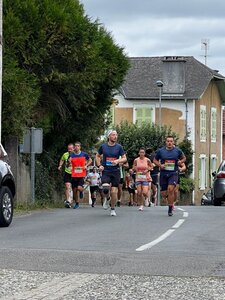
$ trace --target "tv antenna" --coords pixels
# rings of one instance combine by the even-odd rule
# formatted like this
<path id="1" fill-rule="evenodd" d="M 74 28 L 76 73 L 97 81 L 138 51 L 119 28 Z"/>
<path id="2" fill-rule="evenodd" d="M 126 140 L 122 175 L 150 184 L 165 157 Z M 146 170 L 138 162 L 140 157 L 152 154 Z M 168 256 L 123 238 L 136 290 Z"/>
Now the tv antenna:
<path id="1" fill-rule="evenodd" d="M 204 52 L 205 64 L 206 65 L 207 65 L 207 61 L 209 46 L 209 39 L 202 39 L 201 42 L 201 49 L 204 50 L 205 54 Z"/>

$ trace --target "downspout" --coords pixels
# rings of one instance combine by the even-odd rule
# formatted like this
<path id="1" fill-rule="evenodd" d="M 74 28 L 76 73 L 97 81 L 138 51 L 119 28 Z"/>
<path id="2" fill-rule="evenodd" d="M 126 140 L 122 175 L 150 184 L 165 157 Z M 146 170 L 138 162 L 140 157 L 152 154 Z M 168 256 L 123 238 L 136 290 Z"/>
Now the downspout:
<path id="1" fill-rule="evenodd" d="M 185 97 L 185 139 L 188 139 L 188 101 Z M 194 201 L 195 197 L 194 199 L 195 195 L 195 191 L 193 189 L 192 196 L 192 201 L 191 199 L 192 205 L 195 205 L 195 199 Z M 194 165 L 194 160 L 193 163 Z M 194 169 L 193 170 L 194 172 Z"/>
<path id="2" fill-rule="evenodd" d="M 185 97 L 185 139 L 189 138 L 188 137 L 188 101 Z"/>

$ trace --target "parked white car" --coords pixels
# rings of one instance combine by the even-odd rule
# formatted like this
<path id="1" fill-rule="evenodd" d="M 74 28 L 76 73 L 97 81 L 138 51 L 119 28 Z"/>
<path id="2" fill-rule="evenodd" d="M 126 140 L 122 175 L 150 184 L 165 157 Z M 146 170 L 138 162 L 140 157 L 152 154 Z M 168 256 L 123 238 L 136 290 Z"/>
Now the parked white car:
<path id="1" fill-rule="evenodd" d="M 7 161 L 7 154 L 2 145 L 0 143 L 0 227 L 8 227 L 11 223 L 13 218 L 14 198 L 16 192 L 15 181 L 10 167 Z"/>

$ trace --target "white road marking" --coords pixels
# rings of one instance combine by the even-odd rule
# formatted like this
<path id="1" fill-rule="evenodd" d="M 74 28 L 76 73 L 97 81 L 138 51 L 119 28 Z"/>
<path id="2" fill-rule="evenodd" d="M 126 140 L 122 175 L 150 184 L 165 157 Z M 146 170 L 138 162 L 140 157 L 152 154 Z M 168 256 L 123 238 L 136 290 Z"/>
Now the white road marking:
<path id="1" fill-rule="evenodd" d="M 168 230 L 158 238 L 151 242 L 147 244 L 143 245 L 136 249 L 136 251 L 143 251 L 151 248 L 165 239 L 172 234 L 175 230 L 176 229 L 170 229 Z"/>
<path id="2" fill-rule="evenodd" d="M 184 219 L 185 218 L 189 216 L 189 213 L 188 212 L 184 212 L 183 215 Z"/>
<path id="3" fill-rule="evenodd" d="M 177 229 L 184 223 L 185 219 L 179 219 L 172 227 L 172 229 L 167 230 L 167 231 L 156 239 L 149 243 L 143 245 L 136 249 L 136 251 L 143 251 L 151 248 L 164 240 L 168 237 Z M 183 217 L 186 218 L 187 218 L 189 214 L 185 210 L 181 208 L 176 208 L 179 210 L 183 212 Z"/>
<path id="4" fill-rule="evenodd" d="M 179 210 L 184 212 L 185 210 L 181 208 L 176 208 Z"/>
<path id="5" fill-rule="evenodd" d="M 183 223 L 185 220 L 183 219 L 179 219 L 177 222 L 172 228 L 175 229 L 179 228 Z"/>

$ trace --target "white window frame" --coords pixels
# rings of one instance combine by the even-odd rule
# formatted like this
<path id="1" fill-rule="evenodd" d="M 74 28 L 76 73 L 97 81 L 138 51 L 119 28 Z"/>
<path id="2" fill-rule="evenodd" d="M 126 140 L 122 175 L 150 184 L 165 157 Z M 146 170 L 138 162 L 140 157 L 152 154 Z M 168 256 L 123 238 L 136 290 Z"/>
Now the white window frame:
<path id="1" fill-rule="evenodd" d="M 155 122 L 155 106 L 153 105 L 141 104 L 139 105 L 134 105 L 133 110 L 133 123 L 135 124 L 137 120 L 137 116 L 136 116 L 138 108 L 139 109 L 151 109 L 152 111 L 152 119 L 151 123 L 148 124 L 154 124 Z"/>
<path id="2" fill-rule="evenodd" d="M 217 129 L 217 109 L 214 107 L 212 107 L 211 110 L 211 142 L 216 143 Z"/>
<path id="3" fill-rule="evenodd" d="M 204 105 L 200 105 L 200 132 L 199 130 L 200 134 L 200 142 L 206 142 L 206 106 Z"/>
<path id="4" fill-rule="evenodd" d="M 207 186 L 207 173 L 206 162 L 206 158 L 207 158 L 205 154 L 201 154 L 199 157 L 200 161 L 199 172 L 199 189 L 204 191 Z"/>

